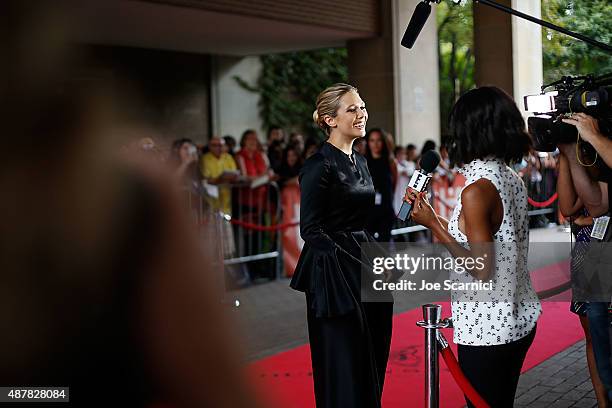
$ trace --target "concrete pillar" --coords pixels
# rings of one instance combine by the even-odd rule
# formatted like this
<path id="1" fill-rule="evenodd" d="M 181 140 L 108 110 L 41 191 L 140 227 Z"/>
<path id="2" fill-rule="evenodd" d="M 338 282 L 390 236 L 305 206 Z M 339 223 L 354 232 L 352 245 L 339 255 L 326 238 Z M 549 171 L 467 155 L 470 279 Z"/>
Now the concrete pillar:
<path id="1" fill-rule="evenodd" d="M 381 36 L 373 39 L 348 41 L 348 53 L 349 81 L 358 87 L 367 105 L 370 116 L 367 127 L 381 127 L 393 133 L 396 143 L 403 145 L 413 143 L 420 147 L 426 139 L 440 140 L 438 70 L 436 41 L 437 35 L 434 10 L 412 50 L 408 50 L 402 47 L 400 42 L 406 27 L 419 0 L 394 0 L 381 2 Z"/>
<path id="2" fill-rule="evenodd" d="M 213 134 L 220 136 L 231 135 L 235 137 L 238 143 L 243 132 L 247 129 L 255 129 L 258 133 L 261 141 L 265 141 L 265 135 L 259 109 L 259 95 L 242 88 L 234 77 L 238 76 L 250 84 L 255 85 L 259 77 L 262 67 L 259 57 L 237 57 L 215 56 L 212 62 L 211 101 L 212 124 Z"/>
<path id="3" fill-rule="evenodd" d="M 392 10 L 391 3 L 384 0 L 381 4 L 381 35 L 377 38 L 347 41 L 348 59 L 349 83 L 357 87 L 366 104 L 369 113 L 368 128 L 379 127 L 393 133 L 397 140 L 395 124 L 395 81 L 392 37 L 393 33 L 391 21 L 392 17 Z"/>
<path id="4" fill-rule="evenodd" d="M 542 35 L 541 26 L 514 16 L 512 18 L 512 42 L 514 83 L 513 88 L 515 100 L 521 111 L 526 118 L 530 114 L 524 110 L 523 96 L 530 94 L 539 93 L 543 78 L 542 45 Z M 513 8 L 537 18 L 541 18 L 541 7 L 540 0 L 512 0 Z"/>
<path id="5" fill-rule="evenodd" d="M 392 40 L 394 63 L 394 74 L 395 125 L 396 139 L 403 145 L 413 142 L 419 149 L 428 138 L 440 143 L 439 97 L 437 41 L 437 28 L 435 14 L 435 5 L 432 6 L 432 13 L 420 34 L 413 48 L 409 50 L 401 46 L 400 42 L 408 23 L 419 0 L 392 0 L 392 9 L 391 22 L 393 30 Z"/>
<path id="6" fill-rule="evenodd" d="M 483 4 L 474 3 L 473 17 L 474 25 L 475 82 L 477 86 L 492 85 L 499 87 L 512 96 L 514 92 L 513 73 L 512 20 L 510 15 Z M 511 7 L 511 0 L 497 0 L 497 2 L 506 6 Z"/>
<path id="7" fill-rule="evenodd" d="M 522 99 L 524 95 L 538 92 L 543 81 L 541 29 L 539 25 L 508 14 L 483 4 L 474 4 L 474 11 L 475 79 L 477 86 L 488 85 L 498 86 L 514 97 L 520 110 L 525 115 Z M 540 0 L 496 0 L 500 3 L 540 19 L 541 11 Z"/>

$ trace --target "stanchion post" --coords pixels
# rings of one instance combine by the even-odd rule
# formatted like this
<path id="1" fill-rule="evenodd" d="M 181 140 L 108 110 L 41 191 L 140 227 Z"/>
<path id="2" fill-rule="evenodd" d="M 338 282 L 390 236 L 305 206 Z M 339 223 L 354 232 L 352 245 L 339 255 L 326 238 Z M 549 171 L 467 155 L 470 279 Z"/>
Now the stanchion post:
<path id="1" fill-rule="evenodd" d="M 437 335 L 441 317 L 441 305 L 427 304 L 422 306 L 423 316 L 423 320 L 425 332 L 425 408 L 439 408 L 439 369 L 438 352 Z"/>

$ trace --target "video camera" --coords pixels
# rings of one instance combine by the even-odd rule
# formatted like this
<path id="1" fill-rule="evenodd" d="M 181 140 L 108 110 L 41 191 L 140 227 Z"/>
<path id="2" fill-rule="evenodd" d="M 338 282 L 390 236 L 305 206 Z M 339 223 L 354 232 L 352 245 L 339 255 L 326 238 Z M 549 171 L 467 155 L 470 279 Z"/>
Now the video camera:
<path id="1" fill-rule="evenodd" d="M 542 86 L 540 95 L 529 95 L 524 97 L 525 110 L 532 112 L 538 116 L 528 117 L 528 129 L 533 138 L 535 151 L 550 152 L 555 151 L 559 143 L 569 143 L 577 140 L 577 131 L 575 127 L 562 122 L 561 119 L 577 112 L 583 112 L 597 119 L 599 127 L 603 134 L 612 137 L 612 73 L 597 78 L 592 75 L 574 77 L 566 76 L 550 84 Z M 545 92 L 545 90 L 552 87 L 555 91 Z"/>

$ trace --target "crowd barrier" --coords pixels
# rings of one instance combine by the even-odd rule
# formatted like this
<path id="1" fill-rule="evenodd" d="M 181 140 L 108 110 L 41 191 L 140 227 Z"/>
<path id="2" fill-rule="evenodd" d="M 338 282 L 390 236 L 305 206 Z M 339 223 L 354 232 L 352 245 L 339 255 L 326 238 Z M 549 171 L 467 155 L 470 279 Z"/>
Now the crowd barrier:
<path id="1" fill-rule="evenodd" d="M 280 223 L 282 214 L 281 193 L 276 182 L 268 182 L 253 188 L 247 183 L 223 184 L 211 186 L 204 183 L 202 187 L 194 186 L 186 189 L 186 200 L 193 218 L 198 224 L 214 222 L 215 236 L 205 241 L 206 247 L 215 247 L 216 253 L 220 255 L 227 274 L 225 283 L 241 286 L 255 281 L 276 279 L 282 274 L 282 249 L 280 231 L 290 226 L 295 226 L 299 223 Z"/>
<path id="2" fill-rule="evenodd" d="M 258 280 L 292 276 L 304 243 L 300 237 L 299 226 L 300 191 L 297 185 L 286 185 L 282 190 L 274 181 L 252 188 L 247 184 L 229 184 L 188 189 L 190 209 L 197 222 L 208 219 L 214 219 L 217 234 L 213 241 L 218 245 L 223 256 L 223 264 L 228 271 L 231 280 L 237 282 L 239 286 Z M 544 176 L 533 182 L 532 177 L 525 176 L 529 196 L 528 200 L 530 207 L 529 214 L 532 226 L 543 226 L 558 219 L 556 204 L 558 196 L 554 190 L 556 181 L 549 170 Z M 450 177 L 437 175 L 433 178 L 430 190 L 430 200 L 437 213 L 446 218 L 450 218 L 465 180 L 459 173 Z M 420 241 L 433 239 L 427 234 L 427 228 L 409 223 L 398 222 L 390 233 L 395 240 L 412 240 L 416 238 L 411 234 L 420 233 Z"/>
<path id="3" fill-rule="evenodd" d="M 225 221 L 221 213 L 217 211 L 210 204 L 207 195 L 203 190 L 196 186 L 189 186 L 182 189 L 183 204 L 194 225 L 198 226 L 197 231 L 199 239 L 207 256 L 207 260 L 211 263 L 207 265 L 213 273 L 210 277 L 216 293 L 222 301 L 226 300 L 227 289 L 224 270 L 224 258 L 223 254 L 226 252 L 224 240 L 219 240 L 218 237 L 224 235 L 224 227 Z"/>

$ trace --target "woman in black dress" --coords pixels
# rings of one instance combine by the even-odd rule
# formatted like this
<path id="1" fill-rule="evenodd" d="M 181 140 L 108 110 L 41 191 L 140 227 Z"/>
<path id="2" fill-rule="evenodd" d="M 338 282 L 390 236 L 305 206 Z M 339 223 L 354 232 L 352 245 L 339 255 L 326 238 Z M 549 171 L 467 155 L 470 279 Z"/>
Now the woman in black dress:
<path id="1" fill-rule="evenodd" d="M 391 232 L 394 220 L 396 219 L 393 207 L 393 194 L 395 186 L 395 181 L 397 177 L 395 164 L 392 158 L 386 139 L 386 134 L 381 128 L 375 128 L 368 131 L 366 138 L 366 154 L 367 164 L 373 180 L 373 184 L 376 192 L 374 209 L 370 214 L 367 229 L 379 242 L 389 242 L 391 238 Z"/>
<path id="2" fill-rule="evenodd" d="M 300 227 L 305 244 L 290 286 L 306 293 L 308 322 L 316 402 L 318 408 L 332 408 L 379 407 L 390 345 L 392 318 L 392 303 L 366 303 L 360 301 L 361 243 L 375 241 L 365 230 L 365 224 L 374 206 L 375 191 L 365 158 L 352 148 L 353 141 L 364 136 L 368 114 L 356 88 L 345 84 L 337 84 L 321 92 L 317 100 L 317 108 L 312 117 L 329 137 L 319 150 L 305 162 L 300 175 L 301 198 Z"/>

